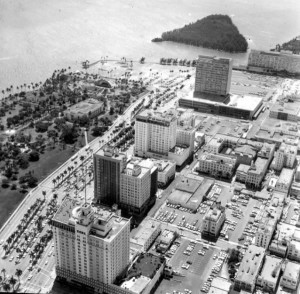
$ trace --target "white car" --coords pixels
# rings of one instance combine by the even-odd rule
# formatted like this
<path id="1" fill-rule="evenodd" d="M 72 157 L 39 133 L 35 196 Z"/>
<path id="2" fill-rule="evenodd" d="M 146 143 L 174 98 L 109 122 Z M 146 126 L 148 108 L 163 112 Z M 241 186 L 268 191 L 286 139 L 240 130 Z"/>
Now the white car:
<path id="1" fill-rule="evenodd" d="M 49 264 L 48 263 L 48 260 L 46 260 L 45 265 Z"/>

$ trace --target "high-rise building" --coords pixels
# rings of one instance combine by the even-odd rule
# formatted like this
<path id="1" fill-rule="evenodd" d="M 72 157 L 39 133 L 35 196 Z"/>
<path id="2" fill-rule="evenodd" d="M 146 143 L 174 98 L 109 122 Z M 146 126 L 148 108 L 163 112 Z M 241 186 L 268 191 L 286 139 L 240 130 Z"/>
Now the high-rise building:
<path id="1" fill-rule="evenodd" d="M 129 162 L 121 175 L 121 179 L 120 202 L 120 206 L 122 209 L 126 209 L 127 212 L 136 213 L 138 214 L 144 210 L 145 210 L 145 205 L 147 204 L 150 197 L 151 187 L 151 176 L 150 169 L 141 166 L 137 163 L 133 162 Z"/>
<path id="2" fill-rule="evenodd" d="M 159 157 L 167 157 L 170 150 L 175 147 L 176 143 L 176 138 L 177 120 L 176 113 L 171 110 L 163 112 L 153 111 L 146 110 L 136 116 L 135 131 L 135 147 L 134 152 L 136 156 L 145 157 L 153 156 L 157 155 Z"/>
<path id="3" fill-rule="evenodd" d="M 297 151 L 297 146 L 290 145 L 285 143 L 282 143 L 276 154 L 274 158 L 274 169 L 278 171 L 281 171 L 283 167 L 293 168 L 296 159 Z"/>
<path id="4" fill-rule="evenodd" d="M 94 202 L 96 202 L 108 205 L 118 204 L 120 201 L 120 184 L 121 174 L 126 166 L 127 158 L 125 154 L 119 153 L 117 149 L 108 147 L 100 150 L 94 154 Z"/>
<path id="5" fill-rule="evenodd" d="M 83 284 L 88 288 L 92 288 L 101 293 L 112 293 L 104 291 L 106 287 L 114 282 L 117 277 L 125 269 L 129 262 L 129 255 L 130 249 L 129 245 L 130 225 L 130 220 L 121 217 L 116 213 L 106 209 L 85 204 L 79 207 L 74 199 L 66 198 L 51 221 L 53 227 L 55 252 L 56 256 L 56 273 L 58 277 L 68 281 Z"/>
<path id="6" fill-rule="evenodd" d="M 196 71 L 195 87 L 194 96 L 197 97 L 202 94 L 211 94 L 219 96 L 226 96 L 229 94 L 231 82 L 232 68 L 233 63 L 232 59 L 226 58 L 221 58 L 208 56 L 204 56 L 200 55 L 197 62 Z"/>

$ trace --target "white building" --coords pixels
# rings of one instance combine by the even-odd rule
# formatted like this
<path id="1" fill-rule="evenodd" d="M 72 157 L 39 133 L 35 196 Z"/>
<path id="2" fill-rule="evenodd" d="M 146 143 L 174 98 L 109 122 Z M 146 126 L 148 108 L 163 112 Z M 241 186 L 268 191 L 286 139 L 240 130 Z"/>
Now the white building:
<path id="1" fill-rule="evenodd" d="M 177 118 L 175 112 L 171 110 L 163 112 L 155 112 L 146 110 L 136 116 L 135 131 L 135 144 L 134 151 L 135 155 L 142 157 L 148 157 L 150 152 L 152 154 L 157 154 L 158 157 L 167 157 L 169 150 L 175 147 L 176 143 Z"/>
<path id="2" fill-rule="evenodd" d="M 294 170 L 292 169 L 283 168 L 281 172 L 278 180 L 275 187 L 275 191 L 282 192 L 287 194 L 289 192 L 293 179 L 294 174 Z"/>
<path id="3" fill-rule="evenodd" d="M 184 127 L 178 127 L 176 133 L 176 145 L 182 146 L 184 145 L 188 147 L 189 147 L 189 155 L 193 154 L 194 150 L 194 145 L 196 129 L 190 126 L 186 126 Z"/>
<path id="4" fill-rule="evenodd" d="M 300 264 L 288 261 L 286 265 L 283 274 L 280 285 L 291 290 L 296 290 L 298 285 L 300 273 Z"/>
<path id="5" fill-rule="evenodd" d="M 200 172 L 208 173 L 217 176 L 219 175 L 225 177 L 231 177 L 235 170 L 236 164 L 237 159 L 234 157 L 226 155 L 220 154 L 202 154 L 198 159 L 198 163 L 197 170 Z"/>
<path id="6" fill-rule="evenodd" d="M 215 207 L 208 210 L 205 215 L 203 219 L 202 228 L 202 232 L 201 232 L 203 237 L 207 237 L 212 239 L 216 239 L 218 236 L 225 221 L 226 216 L 225 213 L 225 208 L 220 206 L 221 205 L 216 205 Z"/>
<path id="7" fill-rule="evenodd" d="M 289 245 L 288 247 L 287 256 L 289 259 L 294 260 L 299 262 L 300 260 L 300 242 L 296 240 L 292 240 Z"/>
<path id="8" fill-rule="evenodd" d="M 91 98 L 86 100 L 85 100 L 78 103 L 70 107 L 66 110 L 64 112 L 65 115 L 69 120 L 74 119 L 80 118 L 85 116 L 89 118 L 93 118 L 98 116 L 104 109 L 104 103 L 92 98 Z"/>
<path id="9" fill-rule="evenodd" d="M 272 256 L 266 255 L 264 264 L 261 272 L 257 279 L 257 284 L 261 286 L 264 289 L 271 292 L 272 293 L 274 292 L 278 283 L 281 269 L 282 259 Z"/>
<path id="10" fill-rule="evenodd" d="M 260 222 L 258 229 L 256 233 L 255 241 L 255 245 L 267 249 L 271 241 L 274 231 L 276 227 L 277 220 L 267 217 L 269 218 L 265 218 L 264 220 Z"/>
<path id="11" fill-rule="evenodd" d="M 130 239 L 130 244 L 136 245 L 134 246 L 136 247 L 140 247 L 141 251 L 146 252 L 160 233 L 161 231 L 161 226 L 160 222 L 157 221 L 148 217 L 147 217 L 139 224 L 138 229 Z"/>
<path id="12" fill-rule="evenodd" d="M 239 291 L 244 290 L 253 293 L 255 286 L 256 280 L 258 276 L 264 259 L 265 249 L 258 247 L 254 245 L 250 245 L 245 253 L 237 273 L 234 284 L 234 290 Z"/>
<path id="13" fill-rule="evenodd" d="M 166 185 L 175 178 L 176 168 L 176 163 L 175 161 L 167 160 L 160 160 L 149 158 L 148 159 L 142 160 L 139 163 L 140 166 L 148 168 L 152 168 L 153 165 L 157 167 L 157 172 L 158 170 L 157 177 L 157 181 L 159 186 L 164 186 Z"/>
<path id="14" fill-rule="evenodd" d="M 151 178 L 150 169 L 141 166 L 133 161 L 134 162 L 129 162 L 124 170 L 121 174 L 120 189 L 120 206 L 123 208 L 127 208 L 128 211 L 140 210 L 148 200 L 150 196 L 151 182 Z"/>
<path id="15" fill-rule="evenodd" d="M 51 222 L 53 227 L 56 261 L 56 273 L 58 277 L 70 281 L 75 281 L 89 286 L 102 293 L 105 286 L 113 283 L 118 275 L 125 269 L 129 262 L 129 246 L 130 220 L 121 217 L 115 213 L 103 208 L 96 207 L 86 204 L 79 207 L 74 199 L 66 198 L 58 210 Z"/>
<path id="16" fill-rule="evenodd" d="M 285 143 L 282 143 L 280 147 L 276 153 L 274 159 L 274 164 L 273 168 L 278 171 L 281 171 L 283 167 L 292 168 L 293 168 L 296 159 L 297 151 L 297 146 L 290 145 Z"/>

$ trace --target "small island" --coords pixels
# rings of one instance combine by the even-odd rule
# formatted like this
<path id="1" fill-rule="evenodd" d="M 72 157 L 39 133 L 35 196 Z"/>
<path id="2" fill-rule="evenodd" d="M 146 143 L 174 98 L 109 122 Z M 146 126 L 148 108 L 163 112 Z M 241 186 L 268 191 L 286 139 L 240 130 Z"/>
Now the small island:
<path id="1" fill-rule="evenodd" d="M 211 15 L 192 23 L 184 26 L 184 27 L 163 33 L 161 38 L 155 38 L 151 41 L 153 42 L 172 41 L 212 49 L 235 53 L 240 52 L 246 52 L 248 47 L 247 41 L 243 35 L 239 33 L 238 29 L 233 23 L 230 17 L 226 15 Z"/>

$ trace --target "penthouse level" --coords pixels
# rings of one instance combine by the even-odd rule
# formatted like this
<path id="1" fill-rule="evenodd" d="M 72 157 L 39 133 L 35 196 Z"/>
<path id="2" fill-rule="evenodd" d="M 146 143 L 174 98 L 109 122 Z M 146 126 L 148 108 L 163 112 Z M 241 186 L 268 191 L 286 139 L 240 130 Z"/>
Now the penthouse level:
<path id="1" fill-rule="evenodd" d="M 176 121 L 177 119 L 175 112 L 171 111 L 160 112 L 158 111 L 145 110 L 136 116 L 136 121 L 152 124 L 163 126 L 170 126 L 171 122 Z"/>

